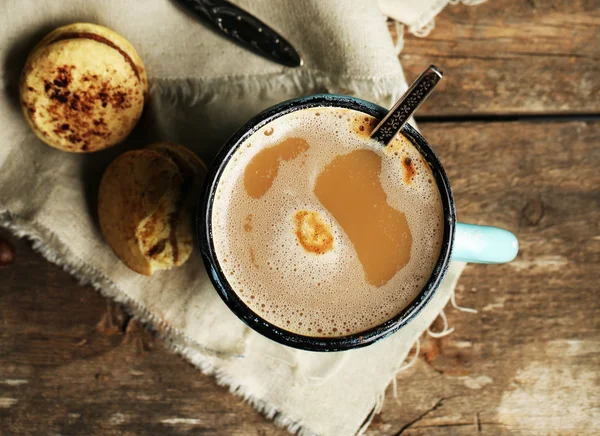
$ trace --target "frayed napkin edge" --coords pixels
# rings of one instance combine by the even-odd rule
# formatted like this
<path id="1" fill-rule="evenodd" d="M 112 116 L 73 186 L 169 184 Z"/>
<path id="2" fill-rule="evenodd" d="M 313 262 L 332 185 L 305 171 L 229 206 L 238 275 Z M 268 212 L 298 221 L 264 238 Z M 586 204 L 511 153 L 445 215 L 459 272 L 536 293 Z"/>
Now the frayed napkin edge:
<path id="1" fill-rule="evenodd" d="M 382 105 L 389 107 L 398 100 L 407 89 L 406 82 L 403 74 L 400 70 L 396 74 L 380 77 L 359 77 L 342 74 L 333 79 L 330 75 L 321 71 L 308 69 L 300 69 L 277 73 L 271 73 L 263 75 L 239 75 L 221 76 L 212 78 L 200 77 L 151 77 L 151 97 L 161 97 L 162 103 L 172 107 L 179 106 L 195 106 L 199 104 L 208 104 L 218 98 L 244 97 L 249 94 L 259 96 L 273 92 L 299 96 L 312 94 L 316 92 L 341 94 L 354 96 L 359 95 L 365 99 L 377 102 Z"/>
<path id="2" fill-rule="evenodd" d="M 105 297 L 125 305 L 134 318 L 142 322 L 160 337 L 178 346 L 193 346 L 209 356 L 222 359 L 231 357 L 231 355 L 204 347 L 182 332 L 166 323 L 141 304 L 127 296 L 120 288 L 102 273 L 79 258 L 71 252 L 56 234 L 37 221 L 25 219 L 5 208 L 0 208 L 0 227 L 4 227 L 20 238 L 25 238 L 31 241 L 33 250 L 40 254 L 48 261 L 58 266 L 77 279 L 80 285 L 90 285 Z M 235 351 L 232 355 L 243 352 L 242 348 Z"/>

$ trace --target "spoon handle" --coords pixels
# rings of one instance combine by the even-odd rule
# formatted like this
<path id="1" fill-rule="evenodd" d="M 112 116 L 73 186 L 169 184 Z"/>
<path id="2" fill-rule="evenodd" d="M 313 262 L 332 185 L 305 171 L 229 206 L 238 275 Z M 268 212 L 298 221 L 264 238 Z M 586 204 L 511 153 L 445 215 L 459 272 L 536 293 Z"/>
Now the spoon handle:
<path id="1" fill-rule="evenodd" d="M 413 83 L 402 97 L 375 128 L 371 134 L 371 138 L 387 145 L 428 96 L 442 77 L 442 72 L 433 65 L 430 65 Z"/>

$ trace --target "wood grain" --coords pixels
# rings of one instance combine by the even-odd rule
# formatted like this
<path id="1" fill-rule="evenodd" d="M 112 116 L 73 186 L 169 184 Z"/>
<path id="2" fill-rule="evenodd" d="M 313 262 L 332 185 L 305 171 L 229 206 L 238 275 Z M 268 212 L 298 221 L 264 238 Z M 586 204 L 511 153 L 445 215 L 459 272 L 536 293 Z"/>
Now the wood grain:
<path id="1" fill-rule="evenodd" d="M 414 79 L 430 64 L 436 64 L 446 75 L 432 95 L 419 111 L 420 117 L 511 114 L 551 114 L 600 113 L 600 2 L 592 0 L 560 0 L 548 1 L 530 0 L 526 1 L 489 1 L 477 6 L 448 6 L 435 20 L 435 29 L 425 38 L 419 38 L 405 32 L 404 48 L 400 58 L 409 81 Z"/>
<path id="2" fill-rule="evenodd" d="M 468 265 L 456 293 L 460 304 L 478 309 L 477 315 L 446 310 L 456 332 L 442 339 L 423 338 L 421 356 L 416 365 L 398 376 L 399 405 L 389 389 L 383 411 L 370 427 L 369 435 L 422 434 L 537 434 L 541 433 L 592 434 L 598 425 L 600 342 L 598 336 L 598 292 L 600 252 L 600 122 L 536 123 L 483 123 L 429 124 L 421 127 L 447 169 L 455 194 L 459 218 L 463 221 L 503 226 L 518 234 L 522 249 L 516 262 L 502 266 Z M 17 262 L 0 270 L 0 428 L 7 434 L 181 434 L 286 435 L 246 404 L 167 349 L 165 345 L 130 320 L 119 307 L 107 302 L 91 288 L 79 286 L 70 276 L 32 252 L 27 243 L 10 238 L 17 248 Z"/>

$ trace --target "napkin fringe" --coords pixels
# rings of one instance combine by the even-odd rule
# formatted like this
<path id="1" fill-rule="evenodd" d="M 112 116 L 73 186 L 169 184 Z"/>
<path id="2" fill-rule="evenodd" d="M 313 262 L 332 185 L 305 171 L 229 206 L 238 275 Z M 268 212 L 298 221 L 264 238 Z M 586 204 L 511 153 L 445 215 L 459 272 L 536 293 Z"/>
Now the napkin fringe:
<path id="1" fill-rule="evenodd" d="M 461 3 L 467 6 L 473 6 L 481 4 L 488 0 L 439 0 L 432 5 L 427 11 L 424 11 L 420 18 L 415 22 L 408 26 L 408 31 L 412 34 L 418 37 L 427 37 L 435 27 L 435 18 L 447 4 L 454 5 Z"/>
<path id="2" fill-rule="evenodd" d="M 306 428 L 304 423 L 300 420 L 292 418 L 282 413 L 275 408 L 269 405 L 266 401 L 255 398 L 250 391 L 237 383 L 229 377 L 216 375 L 217 384 L 228 386 L 231 393 L 242 398 L 256 410 L 268 419 L 272 420 L 278 427 L 285 428 L 291 433 L 301 436 L 313 436 L 315 433 Z"/>
<path id="3" fill-rule="evenodd" d="M 143 323 L 160 337 L 168 341 L 174 346 L 180 345 L 184 340 L 192 344 L 207 355 L 222 358 L 227 358 L 242 352 L 242 349 L 236 350 L 230 354 L 226 354 L 201 346 L 191 338 L 166 323 L 143 306 L 129 297 L 123 292 L 102 273 L 73 254 L 55 234 L 44 226 L 34 220 L 30 223 L 5 208 L 0 208 L 0 227 L 6 228 L 19 238 L 26 238 L 32 242 L 32 248 L 50 262 L 55 264 L 77 279 L 80 285 L 90 285 L 104 296 L 124 305 L 133 317 Z"/>
<path id="4" fill-rule="evenodd" d="M 213 78 L 174 77 L 170 78 L 153 78 L 151 92 L 152 96 L 160 96 L 162 101 L 172 106 L 186 106 L 191 107 L 200 104 L 207 104 L 219 98 L 243 97 L 248 94 L 262 97 L 271 92 L 284 90 L 287 95 L 307 95 L 315 93 L 335 93 L 347 95 L 360 95 L 364 98 L 390 106 L 399 99 L 406 89 L 404 76 L 400 75 L 381 77 L 358 77 L 341 74 L 334 79 L 326 73 L 316 70 L 291 70 L 283 73 L 266 74 L 261 76 L 249 75 L 236 75 Z"/>
<path id="5" fill-rule="evenodd" d="M 215 377 L 218 384 L 229 387 L 230 392 L 242 398 L 260 413 L 273 420 L 275 424 L 286 429 L 292 433 L 301 436 L 310 436 L 315 434 L 306 428 L 303 422 L 283 414 L 263 400 L 256 398 L 244 387 L 231 377 L 216 369 L 205 355 L 213 356 L 220 359 L 235 358 L 235 353 L 228 355 L 214 351 L 198 345 L 192 346 L 184 344 L 182 340 L 186 339 L 189 343 L 195 344 L 195 342 L 165 323 L 141 305 L 128 297 L 113 284 L 100 272 L 72 254 L 54 233 L 35 221 L 30 223 L 6 209 L 0 207 L 0 227 L 4 227 L 20 238 L 26 238 L 32 242 L 32 248 L 50 262 L 57 265 L 77 279 L 81 285 L 91 285 L 104 296 L 124 305 L 133 318 L 143 323 L 145 327 L 155 333 L 158 337 L 166 342 L 169 348 L 190 362 L 206 375 Z"/>
<path id="6" fill-rule="evenodd" d="M 159 337 L 167 342 L 170 349 L 174 352 L 178 354 L 198 368 L 203 374 L 214 377 L 217 384 L 228 387 L 229 392 L 241 398 L 258 412 L 274 422 L 278 426 L 286 429 L 291 433 L 300 436 L 314 436 L 314 432 L 307 428 L 303 421 L 285 414 L 270 405 L 265 401 L 254 396 L 251 392 L 235 379 L 217 368 L 199 352 L 193 348 L 172 342 L 171 338 L 157 331 Z M 233 359 L 237 356 L 231 356 Z"/>

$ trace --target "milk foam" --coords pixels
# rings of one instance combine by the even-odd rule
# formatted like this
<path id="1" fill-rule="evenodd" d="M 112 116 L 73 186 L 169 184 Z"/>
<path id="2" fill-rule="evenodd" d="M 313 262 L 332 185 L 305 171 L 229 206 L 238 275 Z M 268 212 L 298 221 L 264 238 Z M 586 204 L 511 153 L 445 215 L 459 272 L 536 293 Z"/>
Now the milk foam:
<path id="1" fill-rule="evenodd" d="M 418 151 L 405 137 L 399 135 L 385 148 L 367 137 L 367 133 L 374 124 L 374 118 L 357 111 L 323 107 L 295 112 L 282 116 L 256 132 L 235 152 L 220 178 L 212 211 L 213 239 L 218 260 L 230 285 L 249 308 L 266 320 L 289 331 L 310 336 L 342 336 L 367 330 L 393 317 L 408 305 L 424 287 L 438 260 L 443 234 L 443 212 L 439 192 L 430 170 Z M 364 271 L 350 240 L 329 212 L 320 204 L 313 191 L 317 177 L 334 158 L 361 149 L 371 149 L 383 157 L 380 178 L 390 206 L 405 214 L 412 234 L 411 256 L 409 262 L 390 280 L 379 288 L 367 282 Z M 251 198 L 244 189 L 244 168 L 258 152 L 291 137 L 305 139 L 311 147 L 293 160 L 281 162 L 277 176 L 269 190 L 260 198 Z M 333 249 L 321 254 L 308 252 L 299 244 L 295 234 L 295 213 L 301 210 L 316 211 L 331 230 L 334 240 Z M 403 164 L 408 156 L 415 171 L 411 178 Z"/>

